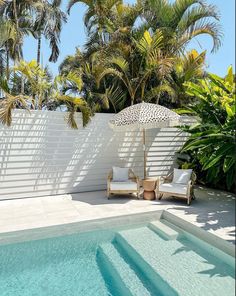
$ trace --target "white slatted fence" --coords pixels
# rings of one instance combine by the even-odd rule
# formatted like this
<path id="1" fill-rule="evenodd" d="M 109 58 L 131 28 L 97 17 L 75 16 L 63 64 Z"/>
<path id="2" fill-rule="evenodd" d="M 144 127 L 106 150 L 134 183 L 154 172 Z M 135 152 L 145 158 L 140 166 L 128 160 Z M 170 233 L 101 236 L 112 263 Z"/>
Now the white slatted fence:
<path id="1" fill-rule="evenodd" d="M 65 113 L 60 112 L 38 111 L 27 112 L 22 110 L 15 110 L 13 118 L 13 123 L 10 128 L 0 125 L 0 199 L 8 199 L 49 195 L 98 190 L 106 189 L 106 175 L 113 165 L 120 166 L 132 167 L 137 175 L 143 177 L 143 167 L 142 134 L 138 132 L 125 132 L 115 133 L 107 126 L 112 114 L 96 114 L 86 128 L 82 128 L 79 114 L 77 120 L 80 126 L 78 130 L 73 130 L 67 127 L 64 119 Z M 175 153 L 184 143 L 187 136 L 175 128 L 164 128 L 160 130 L 156 129 L 147 130 L 148 162 L 148 176 L 155 176 L 164 175 L 173 168 L 175 161 Z"/>

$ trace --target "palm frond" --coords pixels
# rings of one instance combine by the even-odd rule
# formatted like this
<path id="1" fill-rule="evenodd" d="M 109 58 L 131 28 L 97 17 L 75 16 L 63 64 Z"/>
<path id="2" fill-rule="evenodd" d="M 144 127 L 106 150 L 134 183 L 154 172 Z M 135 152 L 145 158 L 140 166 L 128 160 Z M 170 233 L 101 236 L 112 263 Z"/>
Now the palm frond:
<path id="1" fill-rule="evenodd" d="M 84 99 L 80 97 L 73 97 L 69 95 L 63 95 L 59 93 L 58 93 L 53 96 L 57 100 L 65 103 L 69 111 L 65 117 L 66 120 L 68 125 L 69 126 L 74 129 L 78 129 L 78 126 L 75 117 L 77 110 L 81 111 L 82 115 L 83 126 L 86 126 L 90 120 L 91 114 L 92 116 L 91 110 Z"/>
<path id="2" fill-rule="evenodd" d="M 138 41 L 137 41 L 134 39 L 133 39 L 139 51 L 143 54 L 147 55 L 150 51 L 155 50 L 158 48 L 161 48 L 163 37 L 162 32 L 159 30 L 157 30 L 153 36 L 147 31 L 145 31 L 142 38 Z"/>
<path id="3" fill-rule="evenodd" d="M 124 58 L 120 56 L 121 57 L 115 57 L 111 59 L 111 64 L 115 66 L 117 69 L 117 70 L 122 72 L 127 75 L 129 71 L 129 65 L 128 61 L 124 59 Z"/>
<path id="4" fill-rule="evenodd" d="M 189 28 L 182 36 L 179 40 L 179 47 L 185 46 L 194 38 L 200 35 L 206 34 L 212 38 L 213 42 L 212 52 L 216 51 L 221 45 L 221 42 L 223 34 L 219 25 L 214 22 L 207 22 L 209 21 L 204 22 L 198 21 L 198 22 Z"/>
<path id="5" fill-rule="evenodd" d="M 102 72 L 97 74 L 96 80 L 97 86 L 99 86 L 102 79 L 107 75 L 109 75 L 117 77 L 121 79 L 123 79 L 123 74 L 119 71 L 113 68 L 105 68 Z"/>
<path id="6" fill-rule="evenodd" d="M 1 101 L 0 102 L 0 122 L 5 125 L 10 126 L 11 126 L 12 122 L 12 114 L 13 110 L 17 107 L 20 107 L 29 111 L 29 107 L 27 103 L 27 98 L 24 96 L 19 95 L 15 96 L 13 96 L 5 91 L 4 90 L 5 96 L 5 98 Z"/>
<path id="7" fill-rule="evenodd" d="M 173 14 L 173 25 L 176 29 L 179 25 L 179 24 L 188 12 L 188 11 L 194 7 L 200 8 L 199 7 L 204 9 L 206 6 L 206 1 L 202 0 L 178 0 L 174 2 L 172 6 Z"/>
<path id="8" fill-rule="evenodd" d="M 177 28 L 180 34 L 188 30 L 190 26 L 192 26 L 198 22 L 199 20 L 203 22 L 204 19 L 208 18 L 212 18 L 219 21 L 220 17 L 215 7 L 216 6 L 209 5 L 207 6 L 194 7 L 187 12 L 182 18 L 178 24 L 178 26 Z"/>
<path id="9" fill-rule="evenodd" d="M 71 0 L 68 2 L 67 11 L 69 14 L 71 9 L 76 3 L 83 3 L 89 6 L 91 5 L 92 1 L 90 0 Z"/>
<path id="10" fill-rule="evenodd" d="M 144 99 L 146 102 L 150 102 L 154 99 L 158 99 L 159 98 L 161 94 L 168 93 L 168 94 L 171 98 L 176 96 L 175 90 L 169 85 L 165 83 L 153 88 L 148 92 L 145 94 Z"/>

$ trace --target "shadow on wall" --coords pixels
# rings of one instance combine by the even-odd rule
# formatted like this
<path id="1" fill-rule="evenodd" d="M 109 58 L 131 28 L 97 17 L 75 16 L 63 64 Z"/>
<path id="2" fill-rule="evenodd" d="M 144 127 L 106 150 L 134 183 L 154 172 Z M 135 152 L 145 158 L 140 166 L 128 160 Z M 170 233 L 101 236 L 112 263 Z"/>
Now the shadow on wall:
<path id="1" fill-rule="evenodd" d="M 143 177 L 143 165 L 142 132 L 130 132 L 114 133 L 107 124 L 113 114 L 96 114 L 87 127 L 83 129 L 79 113 L 77 119 L 80 126 L 79 130 L 73 130 L 67 127 L 64 118 L 65 112 L 33 111 L 29 113 L 22 110 L 15 110 L 13 124 L 9 129 L 0 125 L 0 155 L 1 159 L 0 174 L 0 199 L 41 196 L 106 189 L 106 178 L 109 170 L 114 166 L 132 167 L 138 176 Z M 174 154 L 182 145 L 185 137 L 175 129 L 155 129 L 147 131 L 148 155 L 148 176 L 166 175 L 172 168 L 174 164 Z"/>
<path id="2" fill-rule="evenodd" d="M 76 172 L 74 176 L 71 180 L 70 187 L 73 188 L 73 192 L 89 191 L 98 190 L 102 190 L 106 188 L 106 180 L 108 173 L 114 165 L 115 166 L 132 167 L 137 175 L 142 169 L 143 165 L 140 159 L 141 153 L 140 155 L 141 146 L 140 137 L 137 132 L 131 133 L 120 133 L 116 134 L 108 127 L 108 120 L 112 117 L 109 115 L 104 121 L 104 116 L 97 114 L 92 122 L 84 130 L 86 137 L 81 145 L 81 151 L 76 152 L 75 158 L 82 154 L 83 156 L 81 160 L 77 164 L 75 170 Z"/>
<path id="3" fill-rule="evenodd" d="M 164 176 L 168 175 L 173 169 L 176 165 L 175 153 L 180 149 L 186 140 L 186 134 L 183 133 L 176 128 L 164 128 L 160 129 L 153 129 L 147 130 L 146 134 L 147 146 L 147 163 L 148 175 L 149 177 Z"/>
<path id="4" fill-rule="evenodd" d="M 64 182 L 65 172 L 65 168 L 67 167 L 65 155 L 74 154 L 73 146 L 74 136 L 70 137 L 69 144 L 65 145 L 65 141 L 64 137 L 70 130 L 66 126 L 64 120 L 64 114 L 57 112 L 50 112 L 32 111 L 29 113 L 22 110 L 16 110 L 14 114 L 12 127 L 8 128 L 1 126 L 0 130 L 2 142 L 1 147 L 0 199 L 38 196 L 43 195 L 61 193 L 65 193 L 60 188 L 60 184 Z M 60 163 L 63 158 L 65 163 Z"/>

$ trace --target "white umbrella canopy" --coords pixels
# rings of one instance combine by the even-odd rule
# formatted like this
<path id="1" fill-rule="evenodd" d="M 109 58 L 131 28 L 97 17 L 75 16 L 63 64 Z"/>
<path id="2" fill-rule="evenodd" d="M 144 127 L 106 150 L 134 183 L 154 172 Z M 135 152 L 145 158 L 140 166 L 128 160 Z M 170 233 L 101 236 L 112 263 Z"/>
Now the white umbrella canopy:
<path id="1" fill-rule="evenodd" d="M 156 128 L 171 127 L 176 126 L 180 124 L 180 116 L 176 113 L 164 107 L 157 104 L 143 103 L 145 102 L 133 105 L 124 109 L 113 117 L 109 122 L 110 127 L 115 131 L 122 131 L 143 130 L 143 139 L 144 161 L 144 178 L 146 178 L 146 141 L 145 130 L 148 129 Z"/>

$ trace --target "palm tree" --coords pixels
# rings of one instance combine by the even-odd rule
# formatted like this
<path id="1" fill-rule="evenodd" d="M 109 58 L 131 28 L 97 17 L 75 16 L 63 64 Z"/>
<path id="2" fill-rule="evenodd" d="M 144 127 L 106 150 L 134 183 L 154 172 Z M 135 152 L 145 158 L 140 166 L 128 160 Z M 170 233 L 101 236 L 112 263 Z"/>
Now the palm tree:
<path id="1" fill-rule="evenodd" d="M 100 64 L 100 60 L 97 55 L 97 53 L 91 54 L 90 53 L 89 57 L 84 54 L 77 48 L 75 56 L 67 56 L 61 64 L 59 68 L 61 75 L 63 76 L 67 75 L 72 72 L 74 73 L 76 72 L 82 78 L 83 84 L 80 90 L 78 89 L 76 85 L 72 83 L 68 85 L 63 91 L 69 91 L 75 94 L 83 93 L 83 97 L 93 112 L 98 111 L 102 109 L 108 109 L 111 90 L 109 87 L 106 87 L 105 83 L 100 86 L 98 86 L 96 82 L 96 78 L 99 72 L 103 70 Z"/>
<path id="2" fill-rule="evenodd" d="M 49 1 L 38 0 L 34 5 L 36 12 L 36 18 L 34 26 L 34 29 L 36 33 L 36 37 L 38 42 L 37 51 L 37 63 L 40 64 L 41 48 L 41 41 L 43 36 L 49 41 L 51 49 L 51 54 L 49 58 L 49 62 L 56 62 L 58 58 L 59 54 L 59 48 L 58 44 L 60 40 L 60 35 L 63 23 L 65 23 L 67 20 L 66 14 L 60 9 L 62 0 L 54 0 L 50 3 Z"/>
<path id="3" fill-rule="evenodd" d="M 205 53 L 195 55 L 186 53 L 186 46 L 196 37 L 202 34 L 206 34 L 212 37 L 214 42 L 214 51 L 221 45 L 221 31 L 218 24 L 219 16 L 214 6 L 205 4 L 202 0 L 178 0 L 172 4 L 167 0 L 138 0 L 134 6 L 124 5 L 122 1 L 113 1 L 70 0 L 69 9 L 77 2 L 86 4 L 88 8 L 85 18 L 85 24 L 88 30 L 89 39 L 85 46 L 85 50 L 82 55 L 84 59 L 92 68 L 89 81 L 83 75 L 84 85 L 89 87 L 91 81 L 96 81 L 96 88 L 102 90 L 103 97 L 110 101 L 114 107 L 122 108 L 130 104 L 144 100 L 169 105 L 170 99 L 177 106 L 181 105 L 180 99 L 184 92 L 184 82 L 189 81 L 194 81 L 194 77 L 201 77 L 204 73 L 203 69 Z M 75 59 L 76 63 L 70 66 L 75 69 L 81 67 L 75 64 L 79 61 Z M 90 64 L 92 59 L 96 59 L 95 63 Z M 96 93 L 94 87 L 92 93 Z M 184 95 L 183 98 L 189 99 Z"/>
<path id="4" fill-rule="evenodd" d="M 66 74 L 59 75 L 55 77 L 54 88 L 52 95 L 53 99 L 59 102 L 59 104 L 64 104 L 66 108 L 69 112 L 66 116 L 67 123 L 71 128 L 76 129 L 78 128 L 75 117 L 76 112 L 79 111 L 82 113 L 83 126 L 85 126 L 89 121 L 92 114 L 91 110 L 86 101 L 80 96 L 83 84 L 80 73 L 72 71 L 70 71 Z"/>
<path id="5" fill-rule="evenodd" d="M 7 78 L 9 78 L 9 70 L 10 58 L 14 61 L 19 61 L 23 56 L 22 50 L 23 40 L 25 36 L 33 33 L 32 21 L 29 15 L 29 5 L 24 3 L 26 1 L 19 1 L 13 0 L 15 1 L 3 1 L 0 7 L 0 29 L 1 27 L 0 34 L 0 48 L 5 51 L 6 66 Z"/>
<path id="6" fill-rule="evenodd" d="M 145 31 L 141 39 L 137 40 L 133 39 L 133 46 L 128 56 L 125 57 L 124 55 L 115 53 L 114 55 L 107 58 L 107 60 L 110 60 L 104 68 L 103 72 L 99 73 L 97 79 L 98 85 L 104 77 L 108 75 L 111 75 L 120 80 L 128 93 L 131 105 L 141 101 L 150 101 L 164 91 L 168 93 L 172 89 L 164 82 L 172 70 L 174 61 L 173 57 L 164 55 L 161 49 L 163 45 L 163 37 L 161 31 L 156 31 L 152 37 L 148 31 Z M 149 88 L 151 79 L 157 81 L 157 86 Z"/>
<path id="7" fill-rule="evenodd" d="M 18 107 L 29 110 L 29 107 L 27 103 L 27 98 L 24 96 L 18 94 L 14 96 L 11 92 L 10 87 L 8 81 L 4 79 L 0 79 L 0 91 L 3 91 L 4 95 L 4 99 L 0 101 L 0 122 L 5 125 L 10 126 L 12 122 L 12 110 L 13 110 Z"/>
<path id="8" fill-rule="evenodd" d="M 193 98 L 186 93 L 186 89 L 185 84 L 191 82 L 195 82 L 199 79 L 206 77 L 206 73 L 204 69 L 205 65 L 206 51 L 199 54 L 196 50 L 192 50 L 183 55 L 177 58 L 175 63 L 173 72 L 171 74 L 170 86 L 173 88 L 174 98 L 174 106 L 182 106 L 188 103 L 192 102 Z"/>
<path id="9" fill-rule="evenodd" d="M 68 13 L 69 13 L 72 7 L 77 3 L 81 3 L 85 4 L 88 8 L 84 17 L 84 21 L 85 25 L 88 30 L 89 34 L 93 32 L 94 30 L 98 32 L 99 32 L 101 40 L 103 41 L 105 40 L 104 31 L 106 31 L 107 25 L 109 22 L 109 16 L 112 11 L 113 8 L 121 2 L 120 0 L 95 0 L 97 1 L 91 0 L 70 0 L 68 6 Z"/>
<path id="10" fill-rule="evenodd" d="M 29 61 L 31 62 L 20 61 L 17 66 L 14 67 L 14 71 L 20 76 L 23 77 L 25 82 L 29 83 L 31 92 L 31 96 L 32 96 L 30 104 L 35 109 L 42 109 L 42 108 L 46 101 L 49 96 L 50 91 L 51 87 L 51 80 L 49 75 L 48 74 L 46 69 L 42 69 L 37 63 L 35 60 Z"/>
<path id="11" fill-rule="evenodd" d="M 154 31 L 157 29 L 161 29 L 164 35 L 166 50 L 177 51 L 175 52 L 183 51 L 192 39 L 200 35 L 206 34 L 213 39 L 213 46 L 212 51 L 216 50 L 220 47 L 222 34 L 221 29 L 218 22 L 220 17 L 215 6 L 206 4 L 206 2 L 202 0 L 177 0 L 173 3 L 167 0 L 144 0 L 144 12 L 143 16 L 150 28 Z"/>
<path id="12" fill-rule="evenodd" d="M 0 73 L 0 77 L 3 78 L 5 73 L 8 78 L 9 76 L 9 53 L 7 50 L 7 46 L 10 40 L 14 41 L 15 43 L 16 36 L 16 32 L 14 27 L 10 21 L 3 19 L 1 19 L 0 22 Z"/>
<path id="13" fill-rule="evenodd" d="M 75 114 L 78 110 L 82 112 L 83 125 L 87 124 L 91 115 L 91 111 L 88 105 L 84 99 L 78 96 L 74 96 L 69 92 L 72 86 L 77 89 L 78 94 L 80 92 L 83 84 L 82 80 L 79 74 L 74 72 L 70 72 L 65 75 L 61 75 L 56 77 L 54 82 L 52 83 L 51 77 L 47 74 L 47 69 L 42 69 L 34 60 L 30 62 L 21 61 L 13 70 L 19 77 L 23 77 L 29 88 L 30 95 L 26 95 L 21 93 L 15 93 L 13 88 L 11 79 L 14 79 L 14 76 L 10 76 L 11 80 L 0 79 L 0 88 L 4 93 L 4 98 L 0 102 L 0 122 L 9 126 L 11 125 L 12 119 L 12 111 L 16 108 L 26 109 L 28 110 L 37 108 L 40 109 L 47 107 L 48 103 L 53 104 L 60 105 L 64 104 L 69 112 L 66 119 L 69 126 L 73 128 L 77 128 L 75 117 Z"/>

